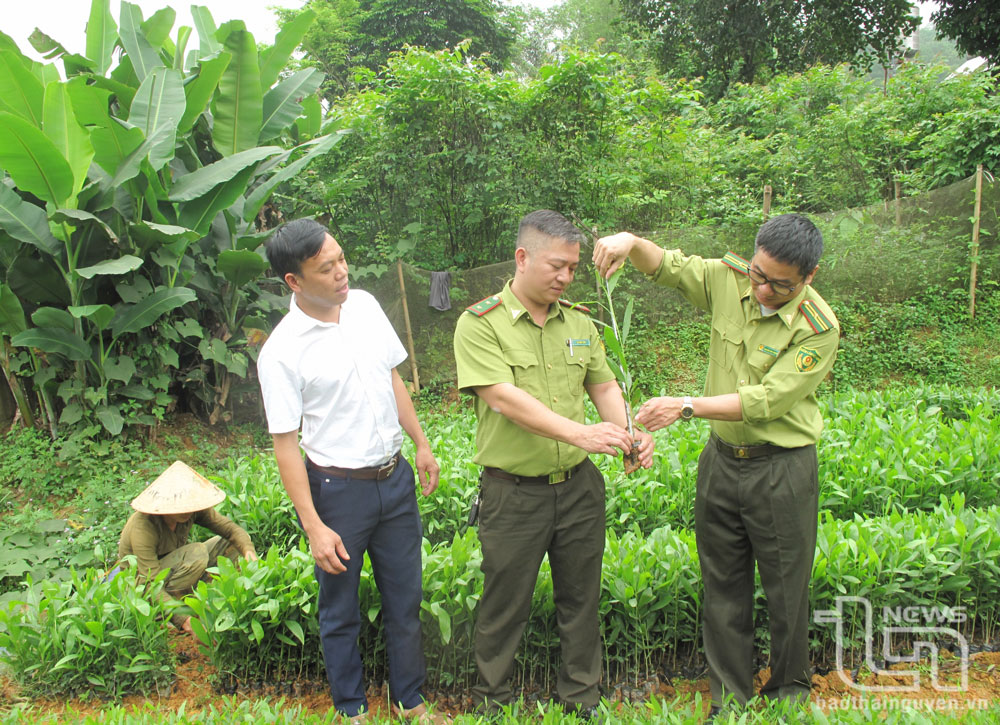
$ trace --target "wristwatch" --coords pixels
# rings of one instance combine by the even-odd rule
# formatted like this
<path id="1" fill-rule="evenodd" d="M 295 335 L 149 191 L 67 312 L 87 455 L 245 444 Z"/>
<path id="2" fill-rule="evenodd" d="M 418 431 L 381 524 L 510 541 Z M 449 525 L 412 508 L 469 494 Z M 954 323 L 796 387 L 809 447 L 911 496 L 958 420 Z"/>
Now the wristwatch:
<path id="1" fill-rule="evenodd" d="M 682 405 L 680 414 L 682 419 L 686 421 L 691 420 L 694 416 L 693 400 L 692 400 L 691 396 L 683 396 Z"/>

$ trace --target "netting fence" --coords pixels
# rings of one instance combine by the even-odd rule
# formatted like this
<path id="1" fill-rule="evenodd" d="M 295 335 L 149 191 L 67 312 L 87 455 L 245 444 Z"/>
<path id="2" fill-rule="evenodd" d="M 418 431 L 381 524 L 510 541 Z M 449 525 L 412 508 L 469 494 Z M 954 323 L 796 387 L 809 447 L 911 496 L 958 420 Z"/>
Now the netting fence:
<path id="1" fill-rule="evenodd" d="M 975 176 L 945 187 L 898 201 L 810 216 L 824 233 L 825 250 L 814 285 L 830 301 L 848 301 L 862 294 L 868 301 L 899 302 L 932 288 L 969 288 Z M 432 271 L 402 263 L 406 302 L 421 385 L 451 385 L 455 378 L 452 336 L 458 316 L 470 305 L 501 290 L 514 273 L 513 254 L 516 228 L 509 232 L 510 261 L 449 273 L 450 309 L 442 311 L 430 306 Z M 739 226 L 674 229 L 644 234 L 662 246 L 706 257 L 718 257 L 730 250 L 748 258 L 753 254 L 753 239 L 761 218 Z M 997 240 L 1000 211 L 1000 184 L 987 175 L 982 191 L 977 281 L 981 288 L 1000 282 L 1000 245 Z M 700 315 L 674 291 L 652 285 L 630 267 L 620 289 L 636 297 L 636 306 L 650 324 L 696 318 Z M 405 345 L 407 338 L 401 289 L 396 265 L 390 267 L 378 277 L 369 276 L 356 281 L 354 286 L 371 291 L 380 302 Z M 598 299 L 589 248 L 581 249 L 581 265 L 566 297 L 584 304 Z M 401 374 L 411 380 L 409 362 L 400 367 Z"/>

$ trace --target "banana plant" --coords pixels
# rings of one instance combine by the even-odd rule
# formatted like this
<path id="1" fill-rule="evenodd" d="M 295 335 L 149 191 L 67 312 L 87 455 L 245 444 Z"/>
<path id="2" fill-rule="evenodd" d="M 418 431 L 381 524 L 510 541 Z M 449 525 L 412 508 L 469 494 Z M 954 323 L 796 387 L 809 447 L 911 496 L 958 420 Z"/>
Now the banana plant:
<path id="1" fill-rule="evenodd" d="M 282 70 L 315 16 L 307 10 L 278 34 L 272 47 L 261 51 L 241 20 L 217 25 L 205 7 L 191 8 L 199 47 L 187 50 L 196 33 L 184 25 L 171 37 L 175 14 L 168 6 L 145 19 L 139 6 L 123 0 L 117 24 L 110 11 L 110 0 L 92 0 L 84 55 L 71 54 L 58 42 L 36 29 L 29 40 L 48 62 L 29 60 L 10 38 L 0 33 L 0 329 L 6 342 L 0 362 L 16 396 L 22 380 L 29 380 L 42 401 L 37 408 L 52 432 L 83 421 L 117 435 L 129 421 L 152 425 L 174 402 L 176 388 L 189 385 L 203 391 L 214 421 L 223 416 L 232 377 L 246 377 L 247 319 L 262 327 L 269 302 L 254 285 L 266 269 L 256 217 L 273 191 L 335 145 L 340 135 L 319 136 L 293 146 L 306 129 L 315 128 L 316 105 L 311 101 L 324 76 L 313 68 L 283 75 Z M 31 400 L 23 394 L 17 400 L 24 422 L 32 421 Z"/>

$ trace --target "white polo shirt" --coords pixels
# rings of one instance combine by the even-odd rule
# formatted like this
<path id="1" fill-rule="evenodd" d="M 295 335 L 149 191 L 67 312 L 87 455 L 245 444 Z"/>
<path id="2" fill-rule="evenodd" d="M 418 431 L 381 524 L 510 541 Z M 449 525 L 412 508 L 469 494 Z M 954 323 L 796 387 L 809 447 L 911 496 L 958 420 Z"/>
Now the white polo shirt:
<path id="1" fill-rule="evenodd" d="M 298 307 L 293 296 L 288 313 L 275 328 L 261 350 L 257 365 L 270 434 L 280 434 L 301 429 L 301 446 L 312 461 L 319 465 L 352 468 L 371 467 L 385 462 L 401 447 L 402 435 L 391 377 L 393 368 L 406 359 L 406 353 L 398 337 L 375 298 L 366 291 L 351 289 L 341 308 L 339 323 L 323 322 L 307 315 Z"/>

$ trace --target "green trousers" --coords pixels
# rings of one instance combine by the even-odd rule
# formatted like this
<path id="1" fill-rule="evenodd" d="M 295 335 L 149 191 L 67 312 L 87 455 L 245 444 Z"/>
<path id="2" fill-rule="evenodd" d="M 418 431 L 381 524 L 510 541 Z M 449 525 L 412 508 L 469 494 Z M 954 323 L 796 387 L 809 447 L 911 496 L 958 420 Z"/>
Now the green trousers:
<path id="1" fill-rule="evenodd" d="M 196 584 L 205 574 L 207 568 L 215 566 L 219 557 L 223 556 L 237 562 L 242 555 L 230 541 L 219 536 L 214 536 L 204 542 L 191 542 L 167 554 L 159 559 L 160 567 L 171 569 L 164 583 L 164 591 L 172 597 L 179 598 L 191 592 Z"/>
<path id="2" fill-rule="evenodd" d="M 753 686 L 755 560 L 767 600 L 771 638 L 770 679 L 761 689 L 761 696 L 799 700 L 808 696 L 811 685 L 811 670 L 808 652 L 809 588 L 817 534 L 818 477 L 815 445 L 792 449 L 754 459 L 736 459 L 721 453 L 712 439 L 700 455 L 695 506 L 696 539 L 704 587 L 704 645 L 708 662 L 713 704 L 720 705 L 728 694 L 741 704 L 754 695 Z"/>
<path id="3" fill-rule="evenodd" d="M 589 459 L 571 479 L 558 484 L 520 484 L 485 474 L 483 478 L 479 533 L 483 554 L 484 589 L 477 616 L 474 650 L 480 679 L 472 694 L 479 707 L 489 710 L 512 700 L 510 681 L 516 652 L 530 614 L 532 597 L 543 556 L 548 554 L 552 576 L 561 658 L 556 690 L 563 703 L 590 707 L 600 700 L 598 688 L 601 674 L 601 642 L 599 612 L 601 570 L 605 539 L 605 499 L 604 478 Z"/>

